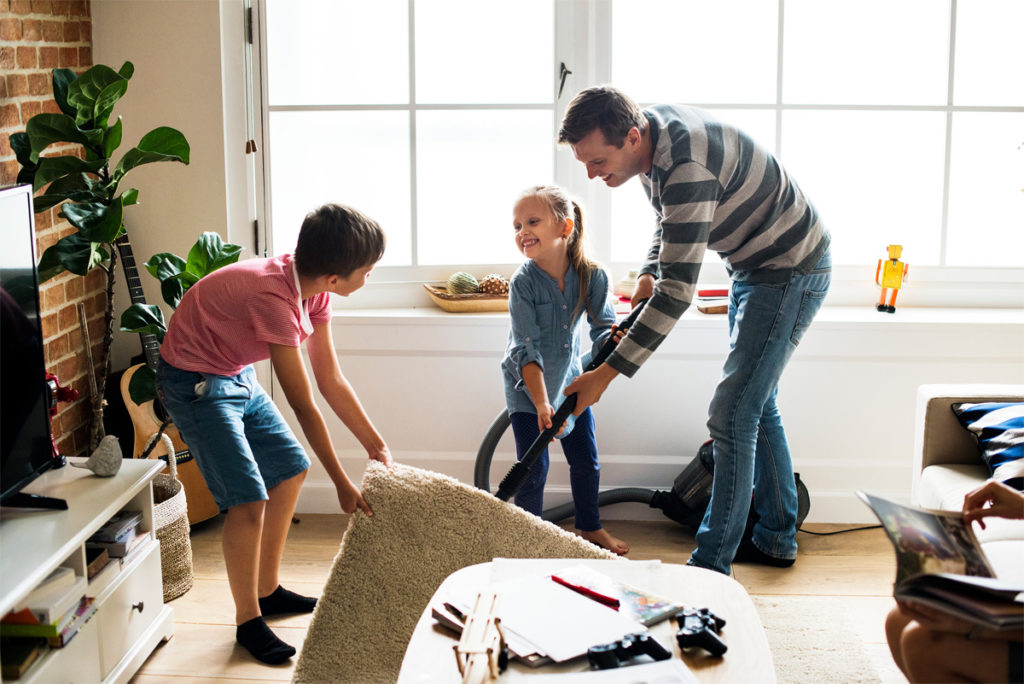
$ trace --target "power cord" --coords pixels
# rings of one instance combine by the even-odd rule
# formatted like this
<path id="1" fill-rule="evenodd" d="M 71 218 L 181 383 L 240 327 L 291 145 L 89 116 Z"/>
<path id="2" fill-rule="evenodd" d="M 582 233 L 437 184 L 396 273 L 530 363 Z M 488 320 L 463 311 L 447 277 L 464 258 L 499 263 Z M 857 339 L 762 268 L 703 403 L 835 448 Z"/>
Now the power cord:
<path id="1" fill-rule="evenodd" d="M 833 532 L 815 532 L 799 528 L 797 532 L 802 532 L 808 534 L 818 536 L 829 536 L 846 533 L 883 528 L 881 524 L 878 525 L 874 525 L 848 529 L 832 531 Z"/>

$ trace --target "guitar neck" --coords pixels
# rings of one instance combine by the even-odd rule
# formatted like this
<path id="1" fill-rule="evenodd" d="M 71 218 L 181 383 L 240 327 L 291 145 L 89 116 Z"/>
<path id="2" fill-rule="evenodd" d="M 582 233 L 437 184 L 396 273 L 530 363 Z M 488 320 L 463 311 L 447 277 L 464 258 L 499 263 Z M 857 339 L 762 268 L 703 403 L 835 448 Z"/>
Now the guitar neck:
<path id="1" fill-rule="evenodd" d="M 132 248 L 126 234 L 116 241 L 120 256 L 132 304 L 146 304 L 145 296 Z M 155 335 L 148 333 L 139 333 L 147 365 L 155 371 L 159 357 L 159 343 Z"/>

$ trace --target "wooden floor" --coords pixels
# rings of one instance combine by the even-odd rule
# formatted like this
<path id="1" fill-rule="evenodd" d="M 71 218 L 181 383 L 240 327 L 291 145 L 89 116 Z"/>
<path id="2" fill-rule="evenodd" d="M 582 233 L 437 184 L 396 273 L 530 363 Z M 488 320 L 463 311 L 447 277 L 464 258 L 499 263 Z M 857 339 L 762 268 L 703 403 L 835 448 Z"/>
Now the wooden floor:
<path id="1" fill-rule="evenodd" d="M 827 596 L 839 604 L 861 638 L 883 684 L 905 684 L 905 680 L 892 663 L 884 640 L 883 621 L 892 604 L 891 589 L 895 568 L 893 549 L 881 530 L 875 529 L 827 536 L 798 533 L 800 556 L 792 569 L 777 569 L 745 564 L 734 565 L 734 576 L 753 596 Z M 295 661 L 273 668 L 254 661 L 234 640 L 233 606 L 220 549 L 222 516 L 192 528 L 195 584 L 189 592 L 171 603 L 175 612 L 175 636 L 156 650 L 133 680 L 139 684 L 242 681 L 289 682 Z M 345 515 L 301 515 L 291 529 L 282 569 L 282 585 L 300 593 L 319 595 L 347 524 Z M 631 544 L 630 559 L 685 563 L 694 546 L 693 538 L 683 528 L 667 520 L 663 522 L 605 521 L 607 530 Z M 278 636 L 300 650 L 310 616 L 302 616 L 268 620 Z M 805 529 L 823 533 L 855 526 L 808 524 Z"/>

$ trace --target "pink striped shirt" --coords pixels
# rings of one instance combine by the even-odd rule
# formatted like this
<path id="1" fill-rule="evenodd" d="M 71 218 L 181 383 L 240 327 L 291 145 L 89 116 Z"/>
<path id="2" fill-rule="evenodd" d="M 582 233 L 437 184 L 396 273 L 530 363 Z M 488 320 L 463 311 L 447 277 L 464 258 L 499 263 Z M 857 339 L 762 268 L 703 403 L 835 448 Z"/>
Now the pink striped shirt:
<path id="1" fill-rule="evenodd" d="M 314 327 L 330 321 L 330 293 L 324 292 L 300 302 L 293 255 L 287 254 L 279 257 L 249 259 L 222 268 L 204 277 L 189 289 L 171 318 L 160 352 L 165 361 L 183 370 L 229 376 L 238 375 L 247 365 L 269 358 L 269 343 L 297 347 L 309 336 Z M 310 325 L 308 332 L 303 329 L 303 307 L 308 313 Z"/>

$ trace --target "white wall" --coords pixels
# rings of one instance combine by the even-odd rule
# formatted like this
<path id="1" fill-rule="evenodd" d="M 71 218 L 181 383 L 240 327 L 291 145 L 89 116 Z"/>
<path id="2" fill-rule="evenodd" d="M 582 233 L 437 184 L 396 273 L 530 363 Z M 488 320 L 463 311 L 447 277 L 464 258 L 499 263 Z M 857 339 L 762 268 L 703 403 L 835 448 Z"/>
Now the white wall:
<path id="1" fill-rule="evenodd" d="M 1024 311 L 1018 309 L 983 311 L 915 308 L 945 283 L 928 283 L 927 271 L 900 296 L 904 304 L 893 317 L 873 311 L 869 284 L 863 296 L 836 296 L 833 305 L 868 300 L 863 307 L 826 308 L 805 339 L 782 381 L 780 401 L 796 464 L 812 495 L 811 521 L 871 521 L 869 511 L 852 496 L 859 487 L 906 501 L 910 493 L 915 390 L 919 384 L 957 382 L 1024 382 Z M 116 112 L 125 118 L 125 149 L 157 124 L 180 128 L 192 145 L 192 164 L 155 164 L 131 173 L 127 185 L 141 189 L 142 206 L 129 208 L 127 223 L 140 264 L 158 251 L 185 252 L 203 230 L 216 230 L 229 240 L 253 248 L 246 181 L 244 92 L 240 50 L 243 15 L 242 0 L 92 0 L 95 62 L 117 66 L 127 58 L 136 64 L 135 78 Z M 444 472 L 470 482 L 479 443 L 503 403 L 498 364 L 505 342 L 507 319 L 504 315 L 446 315 L 430 308 L 369 313 L 348 309 L 335 319 L 334 331 L 343 368 L 399 461 Z M 724 318 L 688 313 L 682 323 L 633 380 L 618 379 L 596 409 L 604 485 L 667 488 L 706 437 L 706 411 L 727 345 Z M 323 470 L 316 464 L 298 505 L 303 512 L 334 512 L 339 508 Z M 336 419 L 330 418 L 331 433 L 348 472 L 359 478 L 366 456 Z M 564 465 L 551 470 L 550 502 L 562 502 L 568 487 Z M 659 517 L 640 505 L 626 504 L 605 512 L 605 517 Z M 511 462 L 510 438 L 505 438 L 490 478 L 496 484 Z M 138 349 L 132 335 L 117 335 L 121 363 Z M 150 303 L 160 301 L 155 279 L 142 275 Z M 350 304 L 375 301 L 370 292 L 357 294 Z M 128 301 L 123 288 L 117 294 L 118 314 Z M 420 287 L 409 283 L 384 286 L 383 290 Z"/>

